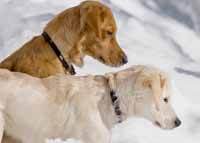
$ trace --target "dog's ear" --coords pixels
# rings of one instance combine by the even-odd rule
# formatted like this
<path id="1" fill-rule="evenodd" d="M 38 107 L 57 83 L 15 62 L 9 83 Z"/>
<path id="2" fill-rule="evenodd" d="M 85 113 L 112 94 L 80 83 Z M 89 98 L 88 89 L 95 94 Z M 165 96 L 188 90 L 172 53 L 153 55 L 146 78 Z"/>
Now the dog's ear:
<path id="1" fill-rule="evenodd" d="M 106 16 L 106 12 L 102 6 L 97 6 L 99 5 L 92 3 L 94 2 L 85 2 L 81 4 L 80 9 L 81 23 L 80 21 L 81 25 L 81 29 L 87 30 L 91 29 L 96 33 L 97 37 L 101 38 L 102 35 L 101 30 L 101 25 L 104 20 Z"/>
<path id="2" fill-rule="evenodd" d="M 162 92 L 161 87 L 162 89 L 161 85 L 162 87 L 161 80 L 159 74 L 154 74 L 149 77 L 144 78 L 142 85 L 145 87 L 147 87 L 151 89 L 153 94 L 153 98 L 155 103 L 156 109 L 159 110 L 160 99 L 161 95 L 161 90 Z"/>
<path id="3" fill-rule="evenodd" d="M 163 78 L 160 74 L 160 82 L 162 90 L 166 85 L 166 81 L 167 82 L 165 78 Z"/>
<path id="4" fill-rule="evenodd" d="M 157 74 L 155 74 L 152 78 L 151 86 L 153 94 L 154 99 L 155 101 L 156 109 L 159 110 L 159 107 L 161 95 L 161 90 L 162 92 L 161 87 L 161 83 L 160 76 Z"/>
<path id="5" fill-rule="evenodd" d="M 106 79 L 108 80 L 108 84 L 111 89 L 111 90 L 116 91 L 117 86 L 116 75 L 112 73 L 109 73 L 105 75 Z"/>
<path id="6" fill-rule="evenodd" d="M 79 48 L 78 46 L 78 48 L 74 48 L 70 53 L 70 58 L 72 62 L 73 63 L 77 66 L 82 67 L 83 65 L 83 56 L 81 50 Z"/>
<path id="7" fill-rule="evenodd" d="M 77 40 L 74 46 L 69 53 L 70 53 L 69 55 L 72 62 L 76 65 L 80 67 L 82 67 L 84 62 L 83 61 L 84 56 L 83 49 L 83 41 L 85 40 L 85 36 L 81 36 L 80 40 Z"/>

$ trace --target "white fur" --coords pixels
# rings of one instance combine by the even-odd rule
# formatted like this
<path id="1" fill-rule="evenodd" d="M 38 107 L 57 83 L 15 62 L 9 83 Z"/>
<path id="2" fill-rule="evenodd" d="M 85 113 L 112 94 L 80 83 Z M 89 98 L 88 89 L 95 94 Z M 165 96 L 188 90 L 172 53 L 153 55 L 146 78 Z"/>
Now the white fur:
<path id="1" fill-rule="evenodd" d="M 117 122 L 117 118 L 114 111 L 110 96 L 110 90 L 114 90 L 118 96 L 123 120 L 131 116 L 138 116 L 146 118 L 153 122 L 158 121 L 161 128 L 174 128 L 174 121 L 176 116 L 171 107 L 170 103 L 166 104 L 163 101 L 163 96 L 171 96 L 170 88 L 166 86 L 159 95 L 154 93 L 152 87 L 154 76 L 162 76 L 169 83 L 168 78 L 158 69 L 146 66 L 136 66 L 119 72 L 108 74 L 105 76 L 88 76 L 80 77 L 60 75 L 54 76 L 44 79 L 39 79 L 20 73 L 13 73 L 6 70 L 0 70 L 0 140 L 4 131 L 9 136 L 24 143 L 44 143 L 47 138 L 59 138 L 63 139 L 72 138 L 88 143 L 110 143 L 110 130 Z M 155 107 L 158 106 L 159 110 Z M 154 97 L 155 95 L 160 97 Z M 160 99 L 158 104 L 158 99 Z"/>

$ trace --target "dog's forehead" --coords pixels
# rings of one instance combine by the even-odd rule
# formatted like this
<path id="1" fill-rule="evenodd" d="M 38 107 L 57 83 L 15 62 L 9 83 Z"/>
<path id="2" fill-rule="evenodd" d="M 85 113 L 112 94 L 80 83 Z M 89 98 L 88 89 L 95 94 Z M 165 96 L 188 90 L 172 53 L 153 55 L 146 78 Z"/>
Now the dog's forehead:
<path id="1" fill-rule="evenodd" d="M 96 8 L 100 8 L 101 10 L 105 10 L 112 14 L 111 10 L 110 9 L 110 8 L 103 4 L 97 1 L 85 1 L 81 3 L 80 6 L 84 8 L 92 8 L 90 7 Z"/>
<path id="2" fill-rule="evenodd" d="M 113 15 L 111 9 L 110 9 L 106 7 L 102 7 L 101 10 L 101 18 L 104 19 L 102 25 L 103 26 L 107 29 L 105 30 L 114 31 L 117 27 L 117 25 Z"/>
<path id="3" fill-rule="evenodd" d="M 90 8 L 94 10 L 100 10 L 101 12 L 101 17 L 105 19 L 103 23 L 102 22 L 102 26 L 106 27 L 107 29 L 108 30 L 113 31 L 115 30 L 117 26 L 116 25 L 116 21 L 115 23 L 114 17 L 110 8 L 103 4 L 97 1 L 86 1 L 81 3 L 81 7 L 85 8 L 89 8 L 90 10 Z"/>
<path id="4" fill-rule="evenodd" d="M 118 78 L 122 78 L 132 76 L 133 73 L 137 73 L 136 72 L 134 69 L 130 68 L 126 69 L 116 73 L 116 75 Z"/>
<path id="5" fill-rule="evenodd" d="M 144 79 L 150 79 L 156 76 L 160 78 L 159 79 L 164 81 L 166 85 L 167 83 L 168 85 L 169 79 L 169 78 L 168 74 L 161 70 L 157 68 L 148 66 L 142 66 L 138 65 L 140 66 L 133 66 L 131 67 L 116 73 L 116 75 L 120 78 L 132 76 L 136 76 L 140 77 Z"/>
<path id="6" fill-rule="evenodd" d="M 137 76 L 135 75 L 141 73 L 142 69 L 143 71 L 143 66 L 133 66 L 128 68 L 115 73 L 116 76 L 121 79 L 126 78 L 132 77 L 133 76 Z"/>
<path id="7" fill-rule="evenodd" d="M 92 6 L 90 5 L 95 6 L 102 5 L 100 2 L 96 1 L 86 0 L 88 1 L 84 1 L 80 4 L 83 6 Z"/>

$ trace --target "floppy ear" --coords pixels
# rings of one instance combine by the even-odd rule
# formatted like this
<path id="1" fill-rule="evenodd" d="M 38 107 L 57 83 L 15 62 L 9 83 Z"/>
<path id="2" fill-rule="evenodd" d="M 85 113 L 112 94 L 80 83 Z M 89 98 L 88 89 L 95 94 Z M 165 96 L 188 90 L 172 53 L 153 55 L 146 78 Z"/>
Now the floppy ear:
<path id="1" fill-rule="evenodd" d="M 76 47 L 78 48 L 73 48 L 73 49 L 70 53 L 70 58 L 72 62 L 73 63 L 78 66 L 81 67 L 83 66 L 83 55 L 81 49 L 81 47 Z"/>
<path id="2" fill-rule="evenodd" d="M 102 14 L 106 12 L 103 12 L 103 8 L 101 7 L 95 6 L 97 5 L 87 3 L 83 3 L 80 7 L 81 23 L 81 29 L 89 28 L 96 33 L 97 37 L 101 38 L 101 24 L 102 18 L 100 17 L 105 16 Z"/>
<path id="3" fill-rule="evenodd" d="M 84 54 L 82 50 L 83 49 L 83 45 L 82 44 L 85 39 L 85 36 L 81 36 L 80 40 L 77 40 L 74 46 L 69 53 L 70 53 L 69 55 L 72 62 L 76 65 L 80 67 L 82 67 L 84 62 L 83 63 Z"/>
<path id="4" fill-rule="evenodd" d="M 161 90 L 162 92 L 161 87 L 161 81 L 160 76 L 156 74 L 155 77 L 154 75 L 151 83 L 151 87 L 153 92 L 153 96 L 155 101 L 156 109 L 159 110 L 160 99 L 161 95 Z"/>
<path id="5" fill-rule="evenodd" d="M 161 95 L 161 90 L 162 92 L 161 87 L 161 80 L 159 75 L 157 74 L 153 75 L 150 75 L 152 76 L 147 79 L 144 79 L 143 84 L 143 86 L 148 87 L 152 90 L 153 94 L 153 98 L 155 103 L 156 109 L 159 110 L 160 99 Z"/>
<path id="6" fill-rule="evenodd" d="M 161 88 L 163 89 L 166 85 L 166 79 L 163 79 L 160 74 L 160 80 Z"/>
<path id="7" fill-rule="evenodd" d="M 108 81 L 109 87 L 112 89 L 110 90 L 116 91 L 117 85 L 116 79 L 116 75 L 112 73 L 109 73 L 105 75 L 105 76 Z"/>

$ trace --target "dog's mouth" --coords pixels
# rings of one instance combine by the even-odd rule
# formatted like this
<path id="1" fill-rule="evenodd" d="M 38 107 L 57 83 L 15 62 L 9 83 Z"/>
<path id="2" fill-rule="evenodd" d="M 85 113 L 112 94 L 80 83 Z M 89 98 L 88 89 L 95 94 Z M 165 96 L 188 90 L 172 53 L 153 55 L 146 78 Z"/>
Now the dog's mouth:
<path id="1" fill-rule="evenodd" d="M 107 62 L 103 57 L 99 57 L 98 60 L 102 63 L 109 66 L 114 67 L 119 67 L 127 63 L 128 62 L 124 62 L 122 59 L 123 62 L 115 63 L 115 64 L 111 62 Z"/>
<path id="2" fill-rule="evenodd" d="M 106 63 L 103 57 L 99 57 L 99 59 L 101 62 L 105 64 Z"/>
<path id="3" fill-rule="evenodd" d="M 161 128 L 161 124 L 157 121 L 155 121 L 155 125 Z"/>
<path id="4" fill-rule="evenodd" d="M 156 122 L 155 120 L 154 125 L 162 129 L 166 130 L 170 130 L 176 128 L 174 127 L 168 127 L 162 126 L 157 120 Z"/>

